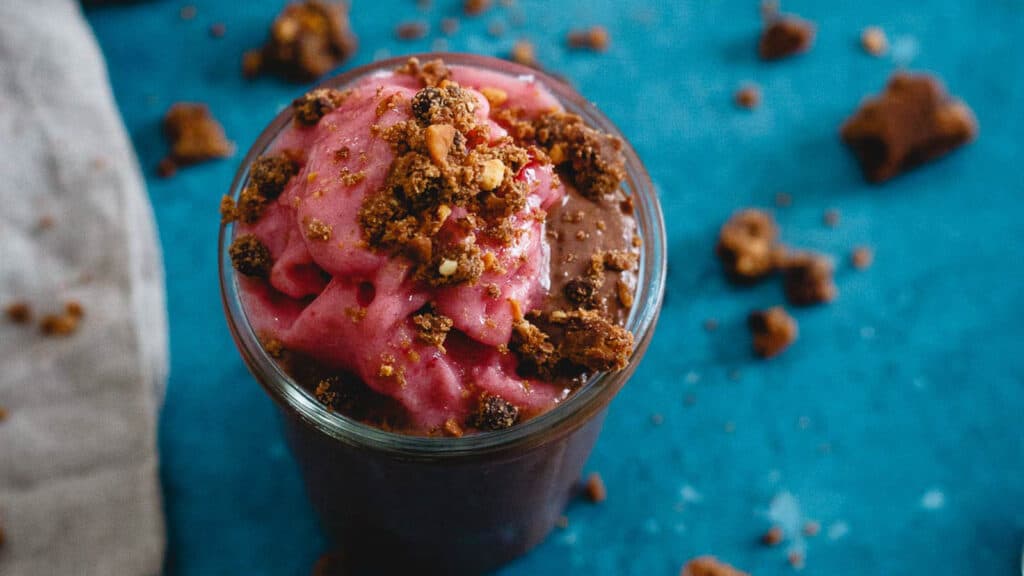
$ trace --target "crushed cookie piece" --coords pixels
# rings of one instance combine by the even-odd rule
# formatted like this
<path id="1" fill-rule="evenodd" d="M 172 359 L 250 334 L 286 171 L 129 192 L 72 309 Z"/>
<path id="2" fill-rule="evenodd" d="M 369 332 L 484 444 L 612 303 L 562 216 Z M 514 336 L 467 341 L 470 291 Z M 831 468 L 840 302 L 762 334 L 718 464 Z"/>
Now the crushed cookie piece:
<path id="1" fill-rule="evenodd" d="M 84 317 L 85 311 L 83 305 L 78 301 L 74 300 L 70 300 L 65 303 L 65 314 L 77 319 L 80 319 Z"/>
<path id="2" fill-rule="evenodd" d="M 496 300 L 499 299 L 502 293 L 501 288 L 495 283 L 488 283 L 485 288 L 486 294 L 491 298 Z"/>
<path id="3" fill-rule="evenodd" d="M 501 430 L 513 426 L 519 418 L 519 408 L 499 396 L 485 393 L 480 399 L 477 409 L 471 419 L 471 425 L 482 430 L 489 431 Z"/>
<path id="4" fill-rule="evenodd" d="M 273 358 L 279 359 L 283 356 L 285 349 L 283 343 L 276 338 L 270 338 L 263 342 L 262 342 L 264 350 L 267 354 Z"/>
<path id="5" fill-rule="evenodd" d="M 886 34 L 880 27 L 874 26 L 869 26 L 863 30 L 860 38 L 862 47 L 868 54 L 878 57 L 885 55 L 888 50 L 888 40 Z"/>
<path id="6" fill-rule="evenodd" d="M 488 87 L 484 87 L 479 90 L 492 107 L 498 107 L 505 103 L 508 99 L 508 95 L 506 91 L 498 88 Z"/>
<path id="7" fill-rule="evenodd" d="M 412 320 L 417 329 L 417 338 L 424 343 L 437 347 L 442 353 L 445 351 L 444 344 L 448 334 L 452 328 L 454 324 L 453 320 L 449 317 L 431 312 L 425 312 L 425 313 L 414 315 Z"/>
<path id="8" fill-rule="evenodd" d="M 775 252 L 778 233 L 778 229 L 771 215 L 761 210 L 753 209 L 746 209 L 734 214 L 721 228 L 715 250 L 729 280 L 742 283 L 755 281 L 764 277 L 774 271 L 776 264 Z"/>
<path id="9" fill-rule="evenodd" d="M 491 0 L 464 0 L 463 7 L 463 11 L 466 15 L 475 16 L 482 14 L 490 8 L 492 3 Z"/>
<path id="10" fill-rule="evenodd" d="M 749 84 L 740 88 L 736 93 L 734 99 L 737 106 L 749 110 L 755 109 L 760 105 L 761 99 L 761 90 L 757 85 Z"/>
<path id="11" fill-rule="evenodd" d="M 221 217 L 221 224 L 227 224 L 236 221 L 239 217 L 238 209 L 235 201 L 230 195 L 224 195 L 221 200 L 219 209 Z"/>
<path id="12" fill-rule="evenodd" d="M 796 321 L 781 307 L 777 307 L 751 312 L 747 319 L 748 326 L 753 336 L 753 348 L 756 354 L 763 358 L 770 358 L 779 354 L 795 341 L 798 336 L 798 327 Z"/>
<path id="13" fill-rule="evenodd" d="M 567 43 L 570 48 L 577 49 L 584 49 L 599 52 L 603 52 L 608 49 L 610 42 L 610 38 L 607 29 L 602 26 L 593 26 L 584 30 L 573 30 L 568 33 L 567 38 Z"/>
<path id="14" fill-rule="evenodd" d="M 174 173 L 178 167 L 230 156 L 234 153 L 234 144 L 227 139 L 222 126 L 212 115 L 206 105 L 191 103 L 176 103 L 169 108 L 163 119 L 163 129 L 170 146 L 170 152 L 161 162 L 158 170 L 161 176 L 168 177 Z"/>
<path id="15" fill-rule="evenodd" d="M 841 218 L 841 215 L 839 211 L 835 209 L 827 209 L 823 214 L 823 222 L 826 226 L 830 228 L 834 228 L 838 226 Z"/>
<path id="16" fill-rule="evenodd" d="M 761 538 L 762 545 L 771 546 L 775 546 L 781 543 L 784 537 L 782 529 L 778 526 L 772 526 Z"/>
<path id="17" fill-rule="evenodd" d="M 625 178 L 625 159 L 622 152 L 622 142 L 619 138 L 599 131 L 586 125 L 581 117 L 561 111 L 543 115 L 534 122 L 534 127 L 537 143 L 549 151 L 559 145 L 564 146 L 566 160 L 565 164 L 571 178 L 581 194 L 592 199 L 600 199 L 619 190 L 622 182 Z"/>
<path id="18" fill-rule="evenodd" d="M 566 283 L 563 289 L 563 294 L 570 303 L 577 307 L 585 309 L 597 309 L 601 308 L 603 302 L 601 296 L 600 289 L 603 283 L 603 275 L 588 274 L 573 279 Z"/>
<path id="19" fill-rule="evenodd" d="M 634 296 L 633 291 L 626 282 L 619 280 L 616 283 L 617 294 L 619 301 L 623 308 L 628 309 L 632 308 L 634 301 Z"/>
<path id="20" fill-rule="evenodd" d="M 5 308 L 5 315 L 7 316 L 8 320 L 16 324 L 28 324 L 32 318 L 32 310 L 30 304 L 24 301 L 16 301 L 8 304 Z"/>
<path id="21" fill-rule="evenodd" d="M 535 48 L 533 44 L 526 40 L 518 40 L 513 46 L 510 55 L 512 61 L 525 66 L 533 67 L 537 67 L 537 63 Z"/>
<path id="22" fill-rule="evenodd" d="M 807 52 L 813 44 L 815 33 L 814 25 L 807 21 L 793 16 L 777 16 L 767 20 L 758 45 L 759 56 L 765 61 L 776 60 Z"/>
<path id="23" fill-rule="evenodd" d="M 271 26 L 268 40 L 261 49 L 247 52 L 243 60 L 243 72 L 250 77 L 266 72 L 294 82 L 305 82 L 315 80 L 350 57 L 356 50 L 357 42 L 350 26 L 346 3 L 318 0 L 306 0 L 288 4 L 276 18 Z"/>
<path id="24" fill-rule="evenodd" d="M 343 103 L 349 92 L 328 88 L 317 88 L 292 101 L 293 115 L 296 123 L 305 126 L 315 126 L 321 118 L 335 109 Z"/>
<path id="25" fill-rule="evenodd" d="M 445 422 L 443 426 L 443 430 L 446 435 L 452 437 L 461 437 L 464 435 L 464 431 L 458 422 L 451 418 L 448 418 Z"/>
<path id="26" fill-rule="evenodd" d="M 342 170 L 342 175 L 340 181 L 344 186 L 353 186 L 364 180 L 367 175 L 365 171 L 349 172 L 347 168 Z"/>
<path id="27" fill-rule="evenodd" d="M 246 234 L 235 237 L 230 246 L 229 253 L 233 267 L 240 273 L 247 276 L 261 278 L 268 277 L 272 266 L 272 257 L 268 248 L 252 234 Z"/>
<path id="28" fill-rule="evenodd" d="M 288 182 L 299 170 L 299 165 L 285 154 L 265 155 L 258 158 L 250 167 L 249 174 L 248 186 L 255 187 L 260 196 L 266 199 L 275 199 L 282 193 Z"/>
<path id="29" fill-rule="evenodd" d="M 451 75 L 450 71 L 441 59 L 435 59 L 422 64 L 417 58 L 412 57 L 402 66 L 394 71 L 399 74 L 405 74 L 413 76 L 420 80 L 425 87 L 435 87 L 445 80 L 449 79 Z"/>
<path id="30" fill-rule="evenodd" d="M 444 35 L 448 36 L 452 36 L 458 31 L 459 27 L 459 20 L 456 18 L 443 18 L 440 23 L 441 30 Z"/>
<path id="31" fill-rule="evenodd" d="M 739 570 L 711 556 L 703 556 L 690 560 L 683 568 L 679 576 L 751 576 L 747 573 Z"/>
<path id="32" fill-rule="evenodd" d="M 317 399 L 320 402 L 331 411 L 335 411 L 339 408 L 338 403 L 340 396 L 338 390 L 341 384 L 341 379 L 336 376 L 330 376 L 319 381 L 314 391 L 314 395 Z"/>
<path id="33" fill-rule="evenodd" d="M 361 322 L 366 316 L 368 312 L 367 308 L 359 306 L 355 307 L 349 307 L 345 308 L 344 313 L 353 323 L 357 324 Z"/>
<path id="34" fill-rule="evenodd" d="M 864 246 L 856 247 L 851 254 L 851 262 L 854 268 L 861 270 L 867 269 L 872 265 L 874 258 L 874 253 L 872 249 Z"/>
<path id="35" fill-rule="evenodd" d="M 607 490 L 602 478 L 599 473 L 594 472 L 589 475 L 585 484 L 585 494 L 588 500 L 593 503 L 599 503 L 604 502 L 607 498 Z"/>
<path id="36" fill-rule="evenodd" d="M 306 223 L 306 238 L 311 240 L 320 241 L 330 241 L 332 234 L 332 230 L 331 226 L 318 219 L 313 218 L 308 220 Z"/>
<path id="37" fill-rule="evenodd" d="M 945 155 L 974 139 L 978 130 L 977 122 L 972 112 L 965 104 L 950 97 L 941 82 L 933 76 L 922 74 L 896 73 L 891 78 L 882 94 L 865 102 L 841 127 L 841 138 L 854 154 L 866 179 L 874 183 L 880 183 L 890 179 L 900 173 Z"/>
<path id="38" fill-rule="evenodd" d="M 395 370 L 393 364 L 382 363 L 379 368 L 378 375 L 382 377 L 391 377 L 395 374 Z"/>
<path id="39" fill-rule="evenodd" d="M 426 37 L 428 30 L 427 25 L 421 22 L 406 22 L 398 25 L 395 30 L 395 36 L 400 40 L 414 40 Z"/>
<path id="40" fill-rule="evenodd" d="M 608 250 L 599 253 L 603 267 L 608 270 L 617 271 L 629 271 L 635 269 L 638 264 L 639 258 L 636 253 L 628 250 Z"/>
<path id="41" fill-rule="evenodd" d="M 598 312 L 587 310 L 577 310 L 566 314 L 563 339 L 558 346 L 558 354 L 564 360 L 575 366 L 598 372 L 622 370 L 626 366 L 633 350 L 633 334 L 611 321 Z"/>
<path id="42" fill-rule="evenodd" d="M 43 317 L 40 323 L 40 329 L 43 334 L 49 336 L 56 336 L 60 337 L 67 336 L 73 333 L 77 330 L 79 322 L 79 317 L 64 313 L 66 314 L 50 314 Z"/>
<path id="43" fill-rule="evenodd" d="M 833 281 L 833 267 L 831 262 L 827 257 L 812 253 L 801 253 L 793 255 L 787 255 L 782 264 L 784 293 L 791 304 L 805 306 L 830 302 L 835 298 L 837 290 Z"/>

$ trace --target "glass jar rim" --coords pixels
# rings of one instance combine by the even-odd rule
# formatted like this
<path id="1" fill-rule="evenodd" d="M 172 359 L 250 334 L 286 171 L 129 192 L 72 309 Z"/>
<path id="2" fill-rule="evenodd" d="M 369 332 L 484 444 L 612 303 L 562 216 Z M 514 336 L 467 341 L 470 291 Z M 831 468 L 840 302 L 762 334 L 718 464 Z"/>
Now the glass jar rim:
<path id="1" fill-rule="evenodd" d="M 413 57 L 423 62 L 440 58 L 447 64 L 479 68 L 533 80 L 543 85 L 568 111 L 582 116 L 588 124 L 621 138 L 626 162 L 627 177 L 624 183 L 634 201 L 634 214 L 642 241 L 639 271 L 633 306 L 626 327 L 634 333 L 635 345 L 628 367 L 620 371 L 595 374 L 576 391 L 550 410 L 505 430 L 478 433 L 457 438 L 407 435 L 390 432 L 365 424 L 329 410 L 304 387 L 292 379 L 264 349 L 248 321 L 239 294 L 237 278 L 227 253 L 234 224 L 220 225 L 218 261 L 222 300 L 230 331 L 249 369 L 264 388 L 276 401 L 328 436 L 352 446 L 377 450 L 408 458 L 439 459 L 467 457 L 513 449 L 523 449 L 545 443 L 577 428 L 606 406 L 635 370 L 652 337 L 664 295 L 667 254 L 664 223 L 659 201 L 648 173 L 628 141 L 607 117 L 566 83 L 537 70 L 511 62 L 483 56 L 455 53 L 423 53 L 382 60 L 350 70 L 319 83 L 315 88 L 343 88 L 368 75 L 397 68 Z M 262 132 L 248 151 L 234 177 L 230 193 L 236 199 L 254 160 L 267 149 L 291 122 L 293 113 L 289 107 L 281 111 Z"/>

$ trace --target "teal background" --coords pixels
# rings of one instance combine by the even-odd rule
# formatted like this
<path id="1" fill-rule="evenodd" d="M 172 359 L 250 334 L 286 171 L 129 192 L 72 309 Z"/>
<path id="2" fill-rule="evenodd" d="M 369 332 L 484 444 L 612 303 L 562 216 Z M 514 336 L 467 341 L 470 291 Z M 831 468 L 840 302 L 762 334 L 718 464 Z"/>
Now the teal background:
<path id="1" fill-rule="evenodd" d="M 519 1 L 462 23 L 447 49 L 504 56 L 519 36 L 535 41 L 541 63 L 568 78 L 622 128 L 647 164 L 663 201 L 670 248 L 670 284 L 658 333 L 638 373 L 616 400 L 588 469 L 601 471 L 610 493 L 606 503 L 572 505 L 569 526 L 501 574 L 673 574 L 691 556 L 712 552 L 757 575 L 790 574 L 786 556 L 792 548 L 806 553 L 806 574 L 1016 574 L 1024 532 L 1024 269 L 1020 207 L 1024 184 L 1020 138 L 1024 131 L 1024 3 L 1020 0 L 836 1 L 789 0 L 783 8 L 817 22 L 819 39 L 809 55 L 771 65 L 754 57 L 759 16 L 757 1 Z M 223 321 L 216 280 L 217 206 L 245 149 L 273 115 L 304 89 L 269 78 L 248 82 L 239 75 L 242 51 L 260 44 L 280 1 L 198 1 L 195 20 L 179 19 L 180 1 L 119 4 L 86 11 L 108 61 L 113 88 L 147 178 L 165 252 L 173 366 L 159 430 L 168 539 L 168 575 L 305 575 L 325 545 L 274 417 L 274 407 L 244 368 Z M 981 124 L 980 140 L 954 155 L 881 187 L 866 185 L 837 136 L 838 126 L 864 96 L 879 91 L 890 73 L 899 66 L 936 72 L 974 108 Z M 725 284 L 712 255 L 717 226 L 734 210 L 747 205 L 772 206 L 777 191 L 792 194 L 793 206 L 775 210 L 786 242 L 830 253 L 837 260 L 838 301 L 828 307 L 795 311 L 802 337 L 787 353 L 769 363 L 752 359 L 743 318 L 750 309 L 783 302 L 778 281 L 740 290 Z M 428 10 L 412 2 L 354 0 L 353 19 L 362 47 L 346 68 L 382 57 L 431 50 L 442 17 L 460 15 L 459 2 L 435 0 Z M 166 149 L 158 123 L 167 106 L 178 100 L 207 102 L 240 149 L 234 158 L 183 170 L 171 180 L 157 179 L 154 168 Z M 569 28 L 595 23 L 609 28 L 613 46 L 603 55 L 566 51 L 562 37 Z M 766 549 L 757 539 L 774 522 L 798 532 L 805 519 L 820 521 L 822 533 Z M 869 24 L 884 26 L 894 47 L 887 58 L 869 58 L 858 46 L 859 31 Z M 764 104 L 752 113 L 734 108 L 732 93 L 747 80 L 762 85 Z M 394 40 L 394 25 L 407 20 L 430 22 L 432 35 L 414 43 Z M 851 270 L 847 254 L 861 243 L 877 249 L 875 266 L 863 273 Z M 831 207 L 842 213 L 837 229 L 824 227 L 821 214 Z M 701 326 L 706 318 L 717 318 L 721 328 L 709 334 Z M 211 38 L 209 25 L 225 23 L 225 37 Z M 504 23 L 501 38 L 486 33 L 491 22 Z"/>

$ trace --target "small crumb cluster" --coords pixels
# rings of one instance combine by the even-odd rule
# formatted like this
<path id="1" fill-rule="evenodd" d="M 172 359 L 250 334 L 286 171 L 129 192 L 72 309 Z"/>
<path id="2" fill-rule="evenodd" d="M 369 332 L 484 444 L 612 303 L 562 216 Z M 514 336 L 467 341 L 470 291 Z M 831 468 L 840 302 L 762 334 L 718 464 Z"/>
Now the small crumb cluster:
<path id="1" fill-rule="evenodd" d="M 749 574 L 719 560 L 712 556 L 701 556 L 691 560 L 681 569 L 680 576 L 750 576 Z"/>
<path id="2" fill-rule="evenodd" d="M 812 47 L 815 35 L 815 28 L 813 24 L 795 16 L 777 14 L 773 12 L 765 20 L 765 25 L 758 44 L 758 53 L 761 59 L 768 61 L 779 60 L 807 52 Z"/>
<path id="3" fill-rule="evenodd" d="M 170 145 L 170 153 L 159 163 L 158 172 L 161 177 L 171 177 L 180 167 L 213 159 L 228 157 L 234 153 L 235 148 L 233 143 L 227 139 L 222 126 L 213 116 L 206 105 L 194 103 L 176 103 L 168 110 L 163 120 L 164 134 Z"/>
<path id="4" fill-rule="evenodd" d="M 54 337 L 66 337 L 76 332 L 85 315 L 84 305 L 75 300 L 68 300 L 64 305 L 62 310 L 58 313 L 49 313 L 42 316 L 38 324 L 40 332 L 45 336 Z M 31 305 L 24 301 L 16 301 L 7 305 L 4 311 L 7 318 L 12 323 L 25 326 L 30 325 L 34 319 Z"/>
<path id="5" fill-rule="evenodd" d="M 288 81 L 299 82 L 313 81 L 347 60 L 357 49 L 357 39 L 351 30 L 346 3 L 318 0 L 307 0 L 288 4 L 276 18 L 271 26 L 268 39 L 262 48 L 247 52 L 243 58 L 243 73 L 249 78 L 265 73 L 271 74 Z"/>

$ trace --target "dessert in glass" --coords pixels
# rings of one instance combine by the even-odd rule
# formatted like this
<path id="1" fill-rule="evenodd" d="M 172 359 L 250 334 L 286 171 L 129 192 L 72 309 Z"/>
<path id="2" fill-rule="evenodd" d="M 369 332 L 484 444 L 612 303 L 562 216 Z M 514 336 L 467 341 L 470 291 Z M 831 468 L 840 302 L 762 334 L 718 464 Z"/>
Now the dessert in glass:
<path id="1" fill-rule="evenodd" d="M 643 166 L 612 124 L 570 87 L 533 69 L 481 56 L 433 54 L 379 62 L 335 77 L 301 97 L 274 119 L 249 151 L 224 202 L 219 250 L 222 293 L 229 326 L 248 368 L 281 408 L 287 437 L 322 523 L 348 565 L 377 571 L 412 566 L 433 572 L 479 573 L 499 566 L 541 542 L 561 515 L 600 430 L 608 404 L 636 368 L 652 336 L 664 291 L 664 229 L 659 203 Z"/>

